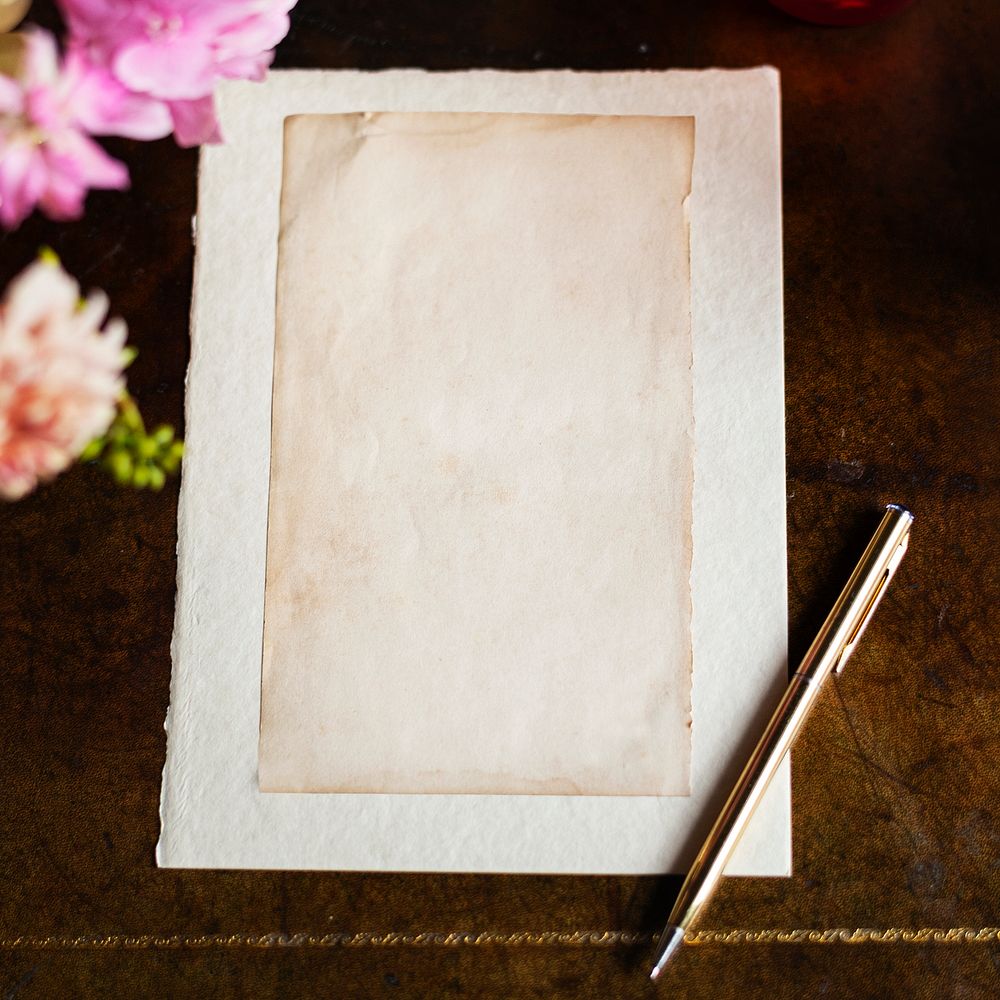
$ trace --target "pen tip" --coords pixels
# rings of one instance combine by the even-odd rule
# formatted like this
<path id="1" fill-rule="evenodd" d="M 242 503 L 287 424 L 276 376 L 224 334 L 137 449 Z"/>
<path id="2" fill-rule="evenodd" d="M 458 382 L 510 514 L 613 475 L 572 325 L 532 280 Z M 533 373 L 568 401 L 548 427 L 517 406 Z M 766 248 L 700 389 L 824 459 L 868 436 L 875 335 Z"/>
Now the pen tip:
<path id="1" fill-rule="evenodd" d="M 664 931 L 657 945 L 657 958 L 654 966 L 650 973 L 650 979 L 656 982 L 672 956 L 684 939 L 684 929 L 669 925 Z"/>

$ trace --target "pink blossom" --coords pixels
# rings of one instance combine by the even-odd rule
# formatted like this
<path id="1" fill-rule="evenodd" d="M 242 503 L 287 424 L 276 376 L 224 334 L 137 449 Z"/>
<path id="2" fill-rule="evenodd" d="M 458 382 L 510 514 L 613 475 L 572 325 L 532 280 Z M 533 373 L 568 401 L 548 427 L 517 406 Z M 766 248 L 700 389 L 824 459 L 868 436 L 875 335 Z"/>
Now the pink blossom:
<path id="1" fill-rule="evenodd" d="M 53 36 L 36 28 L 24 34 L 22 72 L 18 79 L 0 75 L 0 222 L 9 229 L 18 225 L 37 204 L 53 219 L 79 218 L 88 187 L 121 189 L 129 185 L 126 167 L 112 158 L 82 130 L 81 111 L 97 90 L 93 83 L 82 86 L 81 65 L 67 61 L 61 68 Z"/>
<path id="2" fill-rule="evenodd" d="M 273 57 L 273 48 L 289 30 L 288 13 L 296 0 L 59 0 L 69 31 L 69 48 L 98 76 L 102 93 L 116 95 L 99 119 L 87 122 L 93 132 L 147 138 L 173 133 L 182 147 L 220 140 L 213 98 L 215 85 L 222 79 L 262 79 Z"/>
<path id="3" fill-rule="evenodd" d="M 33 490 L 38 481 L 51 478 L 67 467 L 90 441 L 104 432 L 113 418 L 124 383 L 122 375 L 126 327 L 120 319 L 112 320 L 100 331 L 107 309 L 106 295 L 95 291 L 81 305 L 79 286 L 55 261 L 39 260 L 11 282 L 0 305 L 0 496 L 14 500 Z"/>

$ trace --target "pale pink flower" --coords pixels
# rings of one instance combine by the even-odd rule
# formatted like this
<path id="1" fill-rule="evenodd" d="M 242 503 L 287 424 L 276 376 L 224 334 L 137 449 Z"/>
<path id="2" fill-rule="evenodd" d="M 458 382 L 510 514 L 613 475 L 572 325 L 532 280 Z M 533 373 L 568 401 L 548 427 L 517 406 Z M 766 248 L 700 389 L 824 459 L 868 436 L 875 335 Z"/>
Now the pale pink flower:
<path id="1" fill-rule="evenodd" d="M 112 319 L 101 332 L 107 309 L 106 295 L 96 291 L 82 304 L 77 283 L 55 261 L 39 260 L 11 282 L 0 305 L 0 496 L 16 500 L 32 490 L 39 481 L 51 478 L 67 467 L 91 440 L 105 432 L 115 413 L 117 401 L 125 385 L 122 373 L 126 328 L 122 320 Z"/>
<path id="2" fill-rule="evenodd" d="M 88 101 L 96 99 L 99 89 L 95 83 L 83 81 L 79 60 L 69 60 L 61 67 L 53 36 L 36 28 L 25 33 L 21 76 L 15 79 L 0 74 L 0 222 L 9 229 L 18 225 L 37 204 L 53 219 L 79 218 L 88 187 L 121 189 L 128 186 L 128 174 L 124 165 L 113 159 L 84 132 L 80 116 L 86 117 Z"/>
<path id="3" fill-rule="evenodd" d="M 103 119 L 87 122 L 93 132 L 147 138 L 173 133 L 181 146 L 220 141 L 213 96 L 216 84 L 223 79 L 262 79 L 273 57 L 273 48 L 289 30 L 289 11 L 296 0 L 58 0 L 69 29 L 69 48 L 99 77 L 101 90 L 108 95 L 118 88 L 120 109 L 108 109 Z"/>

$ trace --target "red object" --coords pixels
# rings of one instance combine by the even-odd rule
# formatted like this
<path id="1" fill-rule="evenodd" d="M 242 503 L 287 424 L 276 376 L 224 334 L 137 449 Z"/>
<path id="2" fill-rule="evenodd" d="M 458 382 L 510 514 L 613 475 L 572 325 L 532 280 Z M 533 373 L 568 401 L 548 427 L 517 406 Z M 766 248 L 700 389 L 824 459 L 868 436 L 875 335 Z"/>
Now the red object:
<path id="1" fill-rule="evenodd" d="M 910 4 L 913 0 L 770 0 L 773 5 L 794 16 L 807 21 L 824 25 L 847 26 L 867 24 L 881 19 L 897 12 Z"/>

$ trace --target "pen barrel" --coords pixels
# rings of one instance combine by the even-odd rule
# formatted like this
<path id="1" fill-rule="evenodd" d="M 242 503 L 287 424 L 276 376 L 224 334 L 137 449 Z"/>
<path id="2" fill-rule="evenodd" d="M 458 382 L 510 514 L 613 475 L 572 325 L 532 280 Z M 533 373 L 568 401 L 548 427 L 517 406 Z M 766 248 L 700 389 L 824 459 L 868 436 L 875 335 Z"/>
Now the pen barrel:
<path id="1" fill-rule="evenodd" d="M 790 683 L 693 864 L 684 883 L 668 922 L 672 927 L 684 930 L 693 922 L 717 884 L 749 820 L 818 697 L 821 686 L 831 673 L 843 667 L 870 619 L 905 552 L 913 514 L 898 505 L 889 505 L 872 539 Z"/>
<path id="2" fill-rule="evenodd" d="M 762 736 L 748 761 L 689 872 L 669 918 L 669 925 L 685 929 L 693 922 L 713 891 L 741 836 L 745 827 L 798 733 L 819 694 L 820 682 L 814 678 L 796 673 L 793 677 Z"/>
<path id="3" fill-rule="evenodd" d="M 796 672 L 823 680 L 834 670 L 842 670 L 853 651 L 884 594 L 887 586 L 906 552 L 913 515 L 903 507 L 894 504 L 888 506 L 874 535 Z"/>

